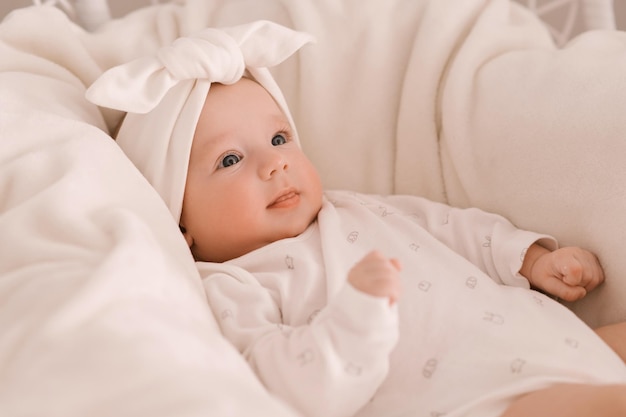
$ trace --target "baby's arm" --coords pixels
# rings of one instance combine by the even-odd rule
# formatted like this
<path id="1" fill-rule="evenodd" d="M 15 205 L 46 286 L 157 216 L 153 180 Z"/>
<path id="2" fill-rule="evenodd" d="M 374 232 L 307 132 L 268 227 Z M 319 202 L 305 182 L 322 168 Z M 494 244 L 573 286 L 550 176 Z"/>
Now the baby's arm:
<path id="1" fill-rule="evenodd" d="M 346 284 L 308 324 L 291 325 L 283 321 L 283 313 L 303 300 L 291 300 L 282 305 L 277 302 L 282 296 L 261 286 L 253 277 L 234 277 L 220 274 L 204 280 L 210 304 L 218 319 L 222 332 L 244 355 L 267 389 L 290 404 L 305 415 L 325 417 L 352 415 L 370 399 L 387 374 L 390 353 L 397 341 L 398 325 L 397 310 L 383 297 L 373 297 Z"/>
<path id="2" fill-rule="evenodd" d="M 518 229 L 506 218 L 474 208 L 462 209 L 418 198 L 403 196 L 393 196 L 388 199 L 408 212 L 413 212 L 416 220 L 436 238 L 480 268 L 497 282 L 517 286 L 531 286 L 567 301 L 574 301 L 580 299 L 604 281 L 604 275 L 598 259 L 591 253 L 578 247 L 567 247 L 559 249 L 556 241 L 549 236 Z M 543 246 L 552 246 L 553 251 Z"/>
<path id="3" fill-rule="evenodd" d="M 533 244 L 529 248 L 523 261 L 520 273 L 527 278 L 532 286 L 547 293 L 558 297 L 566 301 L 575 301 L 582 298 L 605 280 L 603 270 L 596 256 L 589 251 L 576 247 L 566 247 L 551 251 L 537 244 Z"/>

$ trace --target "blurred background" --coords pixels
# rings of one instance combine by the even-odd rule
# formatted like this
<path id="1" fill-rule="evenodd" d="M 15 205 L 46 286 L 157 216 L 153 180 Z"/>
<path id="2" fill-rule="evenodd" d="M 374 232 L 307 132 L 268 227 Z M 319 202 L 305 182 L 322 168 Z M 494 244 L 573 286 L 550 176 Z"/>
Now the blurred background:
<path id="1" fill-rule="evenodd" d="M 561 43 L 582 31 L 585 27 L 581 11 L 583 2 L 591 3 L 595 1 L 605 3 L 613 1 L 616 27 L 621 30 L 626 30 L 626 0 L 514 0 L 531 8 L 550 26 L 557 43 Z M 112 17 L 119 17 L 138 7 L 168 1 L 164 0 L 107 0 Z M 26 7 L 34 4 L 33 0 L 0 0 L 0 19 L 4 18 L 7 13 L 16 8 Z M 64 0 L 57 3 L 75 3 L 71 0 Z M 40 3 L 49 3 L 51 0 L 39 0 Z"/>

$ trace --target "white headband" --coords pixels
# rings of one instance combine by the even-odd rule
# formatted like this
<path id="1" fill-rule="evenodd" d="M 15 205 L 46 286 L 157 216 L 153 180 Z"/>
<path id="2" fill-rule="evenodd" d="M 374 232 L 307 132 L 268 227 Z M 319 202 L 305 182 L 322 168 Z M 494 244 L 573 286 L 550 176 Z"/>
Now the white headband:
<path id="1" fill-rule="evenodd" d="M 295 127 L 284 97 L 268 68 L 277 65 L 313 39 L 310 35 L 292 30 L 268 21 L 257 21 L 249 24 L 220 29 L 210 28 L 190 36 L 177 39 L 171 45 L 159 49 L 155 56 L 140 58 L 106 71 L 90 87 L 86 93 L 87 99 L 100 106 L 128 112 L 116 138 L 116 142 L 162 197 L 176 221 L 180 220 L 191 146 L 197 123 L 211 83 L 232 84 L 241 79 L 245 72 L 269 92 L 285 114 L 296 133 Z"/>

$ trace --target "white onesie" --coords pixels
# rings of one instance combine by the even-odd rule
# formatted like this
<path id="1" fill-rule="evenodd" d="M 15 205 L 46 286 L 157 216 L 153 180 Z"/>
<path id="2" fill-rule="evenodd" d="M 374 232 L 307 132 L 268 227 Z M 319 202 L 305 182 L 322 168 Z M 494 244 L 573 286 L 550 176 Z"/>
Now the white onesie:
<path id="1" fill-rule="evenodd" d="M 507 219 L 475 209 L 458 209 L 412 196 L 373 196 L 338 191 L 328 192 L 318 219 L 302 235 L 276 242 L 224 264 L 198 263 L 211 306 L 225 336 L 243 353 L 267 389 L 307 416 L 411 417 L 498 417 L 516 396 L 559 382 L 626 383 L 626 365 L 591 330 L 567 309 L 549 297 L 528 289 L 528 281 L 518 273 L 527 248 L 535 241 L 554 250 L 556 242 L 550 237 L 516 229 Z M 400 260 L 403 292 L 397 304 L 361 293 L 346 282 L 349 269 L 373 248 Z"/>

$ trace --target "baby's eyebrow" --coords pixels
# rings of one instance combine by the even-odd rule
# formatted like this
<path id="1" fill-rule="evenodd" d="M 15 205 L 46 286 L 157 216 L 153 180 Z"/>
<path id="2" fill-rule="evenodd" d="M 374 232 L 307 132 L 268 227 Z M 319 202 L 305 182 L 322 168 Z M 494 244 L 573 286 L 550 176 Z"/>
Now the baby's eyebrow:
<path id="1" fill-rule="evenodd" d="M 220 154 L 224 149 L 228 148 L 230 141 L 230 134 L 227 132 L 217 134 L 210 134 L 204 137 L 194 138 L 191 152 L 190 159 L 195 156 L 203 159 L 214 154 Z"/>
<path id="2" fill-rule="evenodd" d="M 280 112 L 276 113 L 273 116 L 274 121 L 278 123 L 285 124 L 289 125 L 290 128 L 291 126 L 288 119 L 287 118 L 284 113 Z"/>

